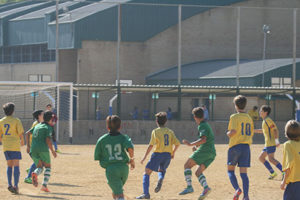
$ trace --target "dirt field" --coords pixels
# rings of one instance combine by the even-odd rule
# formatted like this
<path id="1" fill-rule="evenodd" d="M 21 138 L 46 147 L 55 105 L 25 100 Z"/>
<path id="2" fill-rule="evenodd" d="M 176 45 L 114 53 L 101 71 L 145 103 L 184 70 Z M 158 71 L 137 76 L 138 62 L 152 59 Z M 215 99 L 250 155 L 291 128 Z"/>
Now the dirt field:
<path id="1" fill-rule="evenodd" d="M 40 187 L 35 188 L 31 185 L 23 183 L 26 168 L 28 168 L 32 162 L 30 158 L 25 152 L 25 146 L 22 150 L 23 159 L 21 162 L 20 195 L 11 195 L 7 189 L 6 168 L 5 159 L 2 153 L 0 157 L 0 199 L 18 199 L 22 200 L 31 199 L 72 199 L 83 200 L 106 199 L 111 199 L 111 191 L 106 183 L 105 172 L 93 159 L 94 146 L 89 145 L 79 146 L 75 146 L 61 145 L 60 148 L 65 154 L 59 154 L 57 158 L 52 160 L 53 165 L 49 188 L 52 193 L 46 194 L 39 191 Z M 182 145 L 179 149 L 167 172 L 161 192 L 157 194 L 153 192 L 157 179 L 157 174 L 153 173 L 150 180 L 151 199 L 197 199 L 202 189 L 194 175 L 193 178 L 194 193 L 183 196 L 177 195 L 186 186 L 183 173 L 183 165 L 188 156 L 191 154 L 191 148 Z M 282 199 L 283 192 L 279 188 L 281 175 L 272 181 L 268 180 L 268 173 L 264 166 L 259 162 L 257 158 L 263 147 L 262 145 L 252 145 L 252 166 L 249 171 L 250 187 L 250 199 L 255 200 L 277 200 Z M 226 165 L 227 153 L 227 145 L 217 145 L 217 156 L 215 160 L 205 173 L 205 175 L 212 190 L 211 194 L 207 198 L 207 200 L 231 200 L 234 192 L 227 175 Z M 133 199 L 142 193 L 142 177 L 145 165 L 141 165 L 139 162 L 146 149 L 146 145 L 135 145 L 136 170 L 130 171 L 129 178 L 125 186 L 125 193 L 128 199 Z M 278 148 L 276 156 L 278 160 L 282 161 L 282 148 Z M 238 172 L 237 177 L 241 187 L 241 180 Z M 41 182 L 44 176 L 40 174 L 39 181 Z"/>

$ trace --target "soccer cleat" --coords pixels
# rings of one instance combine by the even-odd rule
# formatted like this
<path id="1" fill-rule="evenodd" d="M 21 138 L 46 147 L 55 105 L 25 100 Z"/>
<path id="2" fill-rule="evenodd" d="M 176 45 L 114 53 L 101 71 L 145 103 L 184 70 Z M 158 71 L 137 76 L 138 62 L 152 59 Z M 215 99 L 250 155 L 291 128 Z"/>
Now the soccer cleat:
<path id="1" fill-rule="evenodd" d="M 203 191 L 199 197 L 198 200 L 202 200 L 206 198 L 209 193 L 211 192 L 211 188 L 207 187 L 207 188 L 203 190 Z"/>
<path id="2" fill-rule="evenodd" d="M 14 188 L 13 186 L 9 186 L 8 189 L 11 193 L 15 193 Z"/>
<path id="3" fill-rule="evenodd" d="M 138 199 L 150 199 L 150 194 L 143 194 L 137 197 L 135 198 Z"/>
<path id="4" fill-rule="evenodd" d="M 58 149 L 56 149 L 55 152 L 58 153 L 63 153 Z"/>
<path id="5" fill-rule="evenodd" d="M 179 195 L 183 195 L 194 192 L 193 188 L 191 187 L 192 186 L 188 187 L 181 192 L 180 191 Z"/>
<path id="6" fill-rule="evenodd" d="M 274 179 L 277 175 L 277 174 L 278 173 L 274 172 L 271 174 L 270 175 L 268 179 L 270 180 Z"/>
<path id="7" fill-rule="evenodd" d="M 249 200 L 249 197 L 244 197 L 243 200 Z"/>
<path id="8" fill-rule="evenodd" d="M 14 191 L 13 193 L 15 194 L 19 194 L 19 188 L 16 186 L 13 187 Z"/>
<path id="9" fill-rule="evenodd" d="M 37 174 L 33 172 L 32 175 L 32 183 L 36 188 L 38 185 L 38 178 Z"/>
<path id="10" fill-rule="evenodd" d="M 233 200 L 238 200 L 240 195 L 241 195 L 242 191 L 239 187 L 238 191 L 237 189 L 234 195 Z"/>
<path id="11" fill-rule="evenodd" d="M 48 188 L 46 186 L 42 186 L 41 191 L 48 192 L 50 192 Z"/>
<path id="12" fill-rule="evenodd" d="M 26 170 L 27 175 L 28 174 L 30 170 L 30 168 L 29 168 L 27 169 Z"/>
<path id="13" fill-rule="evenodd" d="M 163 181 L 163 179 L 159 179 L 156 187 L 154 191 L 156 192 L 154 193 L 158 193 L 161 189 Z"/>
<path id="14" fill-rule="evenodd" d="M 25 178 L 24 181 L 25 183 L 32 184 L 32 180 L 30 176 L 29 178 Z"/>

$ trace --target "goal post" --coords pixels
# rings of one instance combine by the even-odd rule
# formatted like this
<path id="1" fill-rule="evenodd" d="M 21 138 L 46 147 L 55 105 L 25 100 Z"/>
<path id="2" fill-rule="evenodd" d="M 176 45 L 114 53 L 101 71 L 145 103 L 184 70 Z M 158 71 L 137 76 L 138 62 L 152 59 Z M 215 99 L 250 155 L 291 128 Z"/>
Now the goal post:
<path id="1" fill-rule="evenodd" d="M 73 131 L 73 83 L 63 82 L 30 82 L 8 81 L 0 81 L 0 106 L 8 102 L 13 102 L 15 105 L 15 111 L 14 116 L 18 118 L 22 121 L 25 131 L 29 129 L 33 121 L 32 112 L 38 109 L 45 110 L 47 104 L 51 104 L 54 112 L 57 116 L 58 119 L 56 125 L 56 139 L 59 141 L 72 143 Z M 0 115 L 0 116 L 4 116 L 4 114 Z"/>

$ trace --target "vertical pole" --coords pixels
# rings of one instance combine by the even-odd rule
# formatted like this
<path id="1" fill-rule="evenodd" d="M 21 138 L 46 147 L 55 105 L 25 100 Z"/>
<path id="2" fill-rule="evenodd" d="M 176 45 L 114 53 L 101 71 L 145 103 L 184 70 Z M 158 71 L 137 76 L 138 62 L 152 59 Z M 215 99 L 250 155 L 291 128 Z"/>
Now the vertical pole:
<path id="1" fill-rule="evenodd" d="M 57 118 L 56 127 L 56 134 L 57 132 L 56 136 L 56 140 L 59 141 L 59 133 L 60 117 L 61 117 L 60 114 L 60 86 L 57 86 L 57 92 L 56 105 L 56 109 L 57 113 L 56 113 L 58 120 Z"/>
<path id="2" fill-rule="evenodd" d="M 55 54 L 56 58 L 55 56 L 56 62 L 56 78 L 55 76 L 56 80 L 54 81 L 59 82 L 58 72 L 59 68 L 59 49 L 58 51 L 59 47 L 59 29 L 58 14 L 59 14 L 58 10 L 59 0 L 56 0 L 56 43 Z"/>
<path id="3" fill-rule="evenodd" d="M 116 60 L 117 66 L 116 66 L 117 68 L 116 72 L 117 80 L 117 112 L 117 116 L 118 114 L 121 118 L 121 96 L 120 79 L 120 51 L 121 33 L 121 4 L 118 4 L 118 26 L 117 31 L 118 29 L 117 44 L 117 57 L 116 55 L 117 62 Z"/>
<path id="4" fill-rule="evenodd" d="M 70 103 L 69 107 L 70 105 L 69 110 L 70 110 L 69 115 L 69 136 L 70 142 L 72 145 L 73 131 L 73 84 L 71 84 L 70 87 Z"/>
<path id="5" fill-rule="evenodd" d="M 236 50 L 236 63 L 237 67 L 236 76 L 237 94 L 239 94 L 240 80 L 239 81 L 240 60 L 240 7 L 237 7 L 237 33 Z"/>
<path id="6" fill-rule="evenodd" d="M 153 115 L 153 119 L 155 115 L 157 111 L 156 112 L 157 108 L 157 100 L 158 99 L 154 98 L 153 112 L 153 113 L 152 117 Z"/>
<path id="7" fill-rule="evenodd" d="M 178 8 L 178 97 L 177 112 L 178 114 L 177 119 L 180 120 L 181 120 L 181 58 L 182 38 L 181 40 L 182 34 L 182 26 L 181 28 L 182 22 L 181 24 L 182 18 L 182 5 L 179 5 Z"/>
<path id="8" fill-rule="evenodd" d="M 296 119 L 296 114 L 295 116 L 296 108 L 296 89 L 295 91 L 296 83 L 296 54 L 297 30 L 297 11 L 296 7 L 293 11 L 293 109 L 292 114 L 293 112 L 293 118 Z"/>
<path id="9" fill-rule="evenodd" d="M 97 120 L 97 91 L 95 91 L 95 99 L 94 104 L 95 116 L 95 120 Z"/>
<path id="10" fill-rule="evenodd" d="M 212 107 L 211 112 L 211 120 L 214 121 L 214 98 L 212 98 L 211 104 L 212 102 L 211 109 Z"/>
<path id="11" fill-rule="evenodd" d="M 266 44 L 267 34 L 268 33 L 264 32 L 264 36 L 263 51 L 263 59 L 262 57 L 263 61 L 263 66 L 262 81 L 262 87 L 266 86 L 265 85 L 265 66 L 266 52 Z"/>

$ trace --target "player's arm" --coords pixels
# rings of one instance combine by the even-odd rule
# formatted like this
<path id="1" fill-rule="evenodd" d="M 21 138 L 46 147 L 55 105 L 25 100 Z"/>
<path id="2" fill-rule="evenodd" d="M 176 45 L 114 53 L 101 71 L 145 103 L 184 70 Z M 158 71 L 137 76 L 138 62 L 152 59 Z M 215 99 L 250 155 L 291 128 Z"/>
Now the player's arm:
<path id="1" fill-rule="evenodd" d="M 205 136 L 201 136 L 199 140 L 198 138 L 198 140 L 193 142 L 190 142 L 186 140 L 181 141 L 186 145 L 189 146 L 197 146 L 197 147 L 201 145 L 202 144 L 206 143 L 207 137 Z"/>
<path id="2" fill-rule="evenodd" d="M 285 170 L 284 173 L 284 177 L 281 183 L 280 187 L 283 191 L 284 189 L 285 191 L 286 181 L 288 178 L 290 174 L 290 168 L 289 168 Z"/>
<path id="3" fill-rule="evenodd" d="M 142 165 L 145 159 L 146 159 L 148 155 L 151 151 L 153 147 L 154 146 L 150 144 L 147 149 L 145 154 L 142 160 L 141 159 L 141 163 Z"/>
<path id="4" fill-rule="evenodd" d="M 237 133 L 237 120 L 233 117 L 231 115 L 229 122 L 228 127 L 227 131 L 228 129 L 227 133 L 226 133 L 229 138 L 233 136 Z"/>
<path id="5" fill-rule="evenodd" d="M 274 130 L 274 135 L 276 146 L 279 147 L 280 145 L 279 137 L 279 133 L 277 128 L 274 128 L 273 132 Z"/>
<path id="6" fill-rule="evenodd" d="M 171 156 L 172 160 L 175 156 L 175 154 L 180 145 L 181 144 L 177 144 L 177 146 L 176 144 L 172 152 Z"/>
<path id="7" fill-rule="evenodd" d="M 51 137 L 47 137 L 46 140 L 46 142 L 48 146 L 51 151 L 53 156 L 54 156 L 55 159 L 57 155 L 53 148 Z"/>
<path id="8" fill-rule="evenodd" d="M 27 153 L 31 152 L 30 151 L 30 144 L 31 146 L 30 141 L 30 135 L 33 133 L 30 131 L 31 130 L 27 131 L 25 135 L 26 139 L 27 149 Z"/>
<path id="9" fill-rule="evenodd" d="M 24 138 L 24 133 L 23 131 L 20 135 L 20 140 L 21 146 L 24 146 L 25 145 Z"/>
<path id="10" fill-rule="evenodd" d="M 254 129 L 254 133 L 262 134 L 263 132 L 263 130 L 261 129 Z"/>
<path id="11" fill-rule="evenodd" d="M 134 149 L 133 148 L 129 148 L 127 149 L 130 159 L 129 163 L 131 167 L 131 169 L 134 169 L 135 168 L 134 155 Z"/>
<path id="12" fill-rule="evenodd" d="M 235 135 L 237 132 L 235 129 L 230 129 L 232 130 L 228 130 L 227 133 L 226 133 L 229 138 Z"/>

